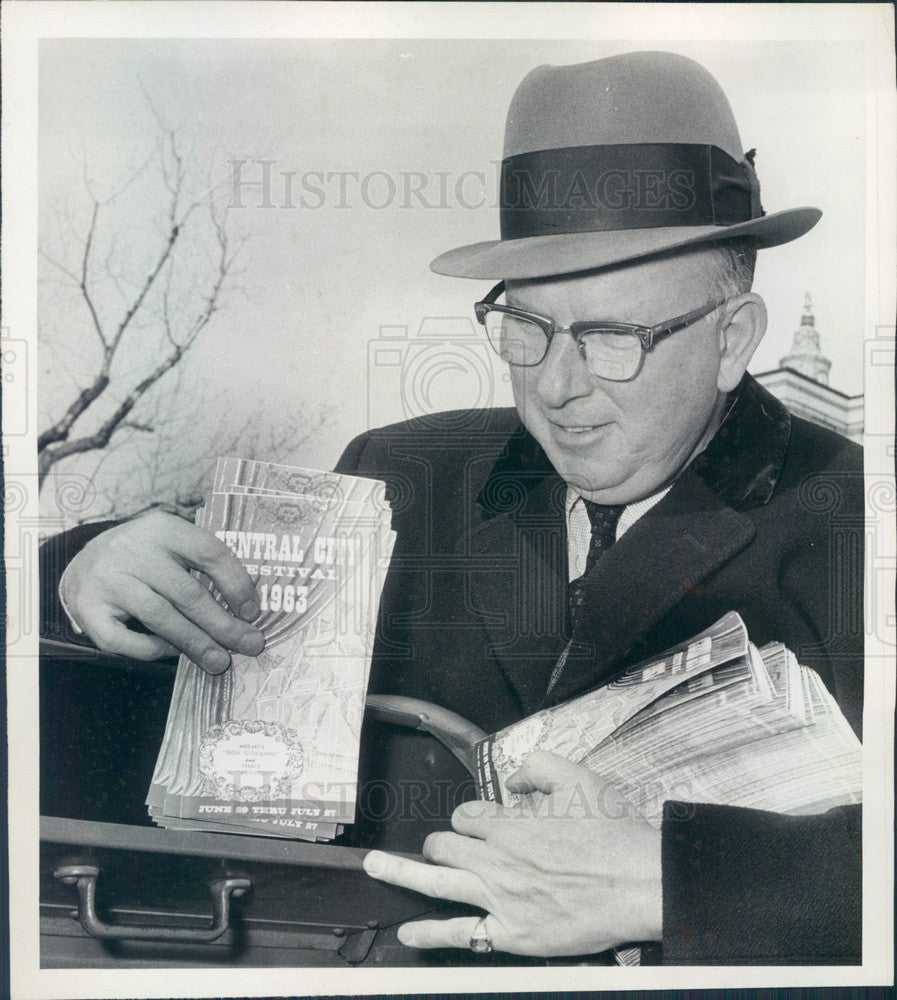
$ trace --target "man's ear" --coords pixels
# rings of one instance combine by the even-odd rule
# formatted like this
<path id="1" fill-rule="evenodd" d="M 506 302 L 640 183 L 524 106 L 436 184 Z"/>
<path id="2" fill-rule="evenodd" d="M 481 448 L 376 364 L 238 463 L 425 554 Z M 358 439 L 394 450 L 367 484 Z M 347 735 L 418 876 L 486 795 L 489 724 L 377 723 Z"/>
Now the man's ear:
<path id="1" fill-rule="evenodd" d="M 736 388 L 765 332 L 767 323 L 767 312 L 763 299 L 752 291 L 731 298 L 724 305 L 723 319 L 719 331 L 720 365 L 718 379 L 718 390 L 723 393 L 731 392 Z"/>

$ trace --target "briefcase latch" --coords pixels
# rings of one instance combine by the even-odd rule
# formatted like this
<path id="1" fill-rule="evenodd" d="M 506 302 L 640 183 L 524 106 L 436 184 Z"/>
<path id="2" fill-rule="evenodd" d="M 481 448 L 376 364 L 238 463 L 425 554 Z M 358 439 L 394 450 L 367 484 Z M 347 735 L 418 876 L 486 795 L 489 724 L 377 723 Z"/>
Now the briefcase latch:
<path id="1" fill-rule="evenodd" d="M 210 943 L 221 937 L 229 928 L 231 899 L 243 896 L 251 889 L 251 881 L 243 876 L 224 874 L 210 881 L 209 886 L 212 902 L 212 925 L 207 928 L 189 928 L 124 924 L 109 924 L 99 918 L 96 906 L 96 892 L 100 869 L 93 864 L 65 864 L 54 870 L 54 877 L 64 884 L 76 887 L 79 899 L 77 918 L 86 932 L 93 937 L 105 940 L 147 940 L 177 943 Z"/>

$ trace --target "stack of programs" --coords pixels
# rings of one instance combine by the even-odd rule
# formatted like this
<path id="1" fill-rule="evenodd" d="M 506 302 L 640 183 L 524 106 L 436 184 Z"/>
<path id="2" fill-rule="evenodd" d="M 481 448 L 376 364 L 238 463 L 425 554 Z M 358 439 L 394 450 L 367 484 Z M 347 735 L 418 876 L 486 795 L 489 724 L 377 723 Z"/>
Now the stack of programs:
<path id="1" fill-rule="evenodd" d="M 792 652 L 776 642 L 759 649 L 750 643 L 742 618 L 732 611 L 705 632 L 650 661 L 632 667 L 609 685 L 562 705 L 547 709 L 482 740 L 477 746 L 478 790 L 481 797 L 511 804 L 521 799 L 504 784 L 532 750 L 545 749 L 584 765 L 601 776 L 653 825 L 660 826 L 664 800 L 674 800 L 742 806 L 788 813 L 811 813 L 862 800 L 862 747 L 817 673 L 798 664 Z"/>
<path id="2" fill-rule="evenodd" d="M 532 751 L 543 748 L 586 766 L 600 776 L 634 811 L 659 828 L 665 800 L 741 806 L 792 814 L 817 813 L 835 806 L 861 802 L 863 748 L 816 672 L 799 665 L 793 654 L 778 642 L 755 648 L 740 617 L 732 611 L 696 638 L 671 649 L 659 658 L 634 666 L 606 687 L 559 706 L 542 711 L 483 740 L 477 745 L 478 791 L 481 797 L 512 805 L 524 797 L 507 790 L 506 780 Z M 625 965 L 640 964 L 640 948 L 616 948 L 616 962 Z"/>
<path id="3" fill-rule="evenodd" d="M 196 521 L 230 547 L 256 584 L 261 615 L 255 623 L 267 642 L 259 657 L 233 654 L 231 670 L 210 676 L 182 655 L 179 663 L 166 728 L 146 804 L 156 824 L 171 828 L 247 833 L 315 840 L 333 839 L 355 816 L 360 736 L 380 596 L 394 541 L 384 484 L 378 481 L 225 457 L 217 462 L 212 493 Z"/>

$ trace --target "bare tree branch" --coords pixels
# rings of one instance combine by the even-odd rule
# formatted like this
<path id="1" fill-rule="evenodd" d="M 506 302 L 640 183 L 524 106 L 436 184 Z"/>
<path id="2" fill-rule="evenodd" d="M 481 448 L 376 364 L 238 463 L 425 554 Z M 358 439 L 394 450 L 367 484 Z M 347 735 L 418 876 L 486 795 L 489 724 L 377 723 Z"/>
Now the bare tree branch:
<path id="1" fill-rule="evenodd" d="M 272 461 L 301 461 L 304 445 L 325 422 L 325 413 L 309 414 L 302 408 L 267 419 L 254 410 L 249 417 L 222 392 L 206 391 L 197 399 L 193 357 L 218 312 L 229 302 L 237 275 L 246 237 L 235 233 L 226 207 L 230 172 L 215 181 L 211 169 L 198 181 L 190 150 L 145 94 L 156 135 L 146 158 L 113 189 L 95 184 L 87 174 L 87 151 L 82 156 L 89 223 L 85 230 L 73 224 L 67 200 L 60 210 L 62 252 L 41 247 L 41 258 L 54 270 L 52 285 L 66 283 L 86 310 L 101 350 L 82 388 L 75 387 L 60 418 L 45 428 L 39 438 L 39 484 L 58 463 L 88 472 L 100 499 L 82 517 L 131 516 L 162 503 L 187 517 L 201 502 L 217 455 L 235 454 Z M 136 267 L 132 249 L 151 244 L 151 255 Z M 148 187 L 124 196 L 140 174 Z M 71 315 L 70 297 L 57 312 L 62 318 Z M 62 328 L 63 344 L 76 342 L 69 329 Z M 83 372 L 90 359 L 82 356 L 73 370 Z M 159 174 L 155 177 L 145 174 L 150 163 Z"/>
<path id="2" fill-rule="evenodd" d="M 90 254 L 96 229 L 97 220 L 100 206 L 98 201 L 94 200 L 93 210 L 82 257 L 81 273 L 79 287 L 90 314 L 96 332 L 105 352 L 107 352 L 109 346 L 90 293 L 88 289 L 88 273 Z"/>
<path id="3" fill-rule="evenodd" d="M 278 411 L 276 419 L 265 419 L 257 414 L 231 422 L 226 418 L 232 408 L 226 397 L 219 398 L 220 412 L 212 405 L 217 396 L 207 393 L 198 401 L 193 396 L 187 412 L 177 413 L 175 400 L 188 398 L 182 387 L 185 381 L 192 386 L 192 377 L 178 367 L 176 377 L 163 394 L 156 395 L 150 403 L 151 421 L 158 424 L 158 433 L 141 438 L 141 444 L 125 434 L 129 446 L 126 452 L 113 443 L 96 466 L 93 478 L 99 494 L 105 501 L 104 508 L 93 508 L 89 515 L 91 520 L 104 517 L 132 517 L 156 506 L 189 519 L 203 501 L 217 456 L 233 455 L 276 462 L 303 462 L 303 447 L 325 423 L 326 417 L 323 411 L 311 416 L 303 407 L 284 414 Z M 101 479 L 99 472 L 109 452 L 116 449 L 120 457 L 130 459 Z M 206 433 L 201 433 L 193 413 L 200 411 L 209 415 Z M 190 423 L 191 436 L 184 434 L 185 421 Z"/>
<path id="4" fill-rule="evenodd" d="M 39 247 L 38 254 L 51 265 L 60 271 L 77 286 L 79 283 L 79 279 L 72 270 L 68 269 L 60 262 L 48 254 L 43 248 Z"/>
<path id="5" fill-rule="evenodd" d="M 106 335 L 101 325 L 89 286 L 89 270 L 90 252 L 95 237 L 100 204 L 94 199 L 91 220 L 82 256 L 79 288 L 103 348 L 102 364 L 91 385 L 82 390 L 60 419 L 42 432 L 38 437 L 39 479 L 40 484 L 52 465 L 71 454 L 105 446 L 112 433 L 105 433 L 105 425 L 94 434 L 72 441 L 68 441 L 73 425 L 104 393 L 109 386 L 111 366 L 122 339 L 134 317 L 140 309 L 166 263 L 171 257 L 181 230 L 181 224 L 175 220 L 170 229 L 165 244 L 156 261 L 111 337 Z M 163 363 L 147 386 L 153 384 L 170 366 Z M 172 202 L 177 203 L 179 188 L 172 192 Z M 122 412 L 121 420 L 129 411 L 130 407 Z M 99 445 L 89 445 L 91 440 L 99 441 Z M 171 363 L 177 363 L 178 357 Z"/>
<path id="6" fill-rule="evenodd" d="M 138 297 L 113 336 L 105 345 L 102 367 L 92 386 L 82 392 L 63 417 L 39 438 L 38 476 L 40 485 L 54 464 L 72 455 L 102 449 L 108 445 L 113 435 L 125 421 L 138 401 L 170 370 L 179 363 L 187 351 L 192 347 L 219 307 L 219 298 L 235 255 L 229 252 L 226 218 L 220 219 L 211 208 L 219 252 L 218 267 L 209 292 L 204 299 L 204 306 L 186 335 L 180 340 L 175 339 L 171 327 L 167 296 L 163 291 L 163 317 L 166 335 L 173 348 L 168 356 L 135 385 L 106 419 L 91 433 L 70 440 L 69 433 L 73 424 L 108 387 L 110 366 L 125 329 L 170 256 L 177 236 L 177 226 L 173 229 L 166 247 Z"/>

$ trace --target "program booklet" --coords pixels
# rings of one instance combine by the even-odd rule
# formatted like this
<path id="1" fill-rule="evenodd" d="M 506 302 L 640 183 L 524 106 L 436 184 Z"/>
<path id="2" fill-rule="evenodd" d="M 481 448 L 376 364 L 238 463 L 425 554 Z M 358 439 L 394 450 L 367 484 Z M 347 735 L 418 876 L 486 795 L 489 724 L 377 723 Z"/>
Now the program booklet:
<path id="1" fill-rule="evenodd" d="M 183 655 L 179 661 L 167 723 L 146 804 L 155 823 L 168 828 L 236 832 L 316 840 L 331 840 L 355 817 L 360 737 L 380 597 L 395 538 L 384 485 L 381 481 L 225 457 L 217 462 L 211 493 L 196 522 L 219 538 L 233 551 L 256 584 L 261 614 L 255 623 L 266 638 L 266 647 L 258 657 L 232 653 L 232 667 L 221 675 L 209 675 Z M 209 579 L 204 582 L 220 601 Z"/>

